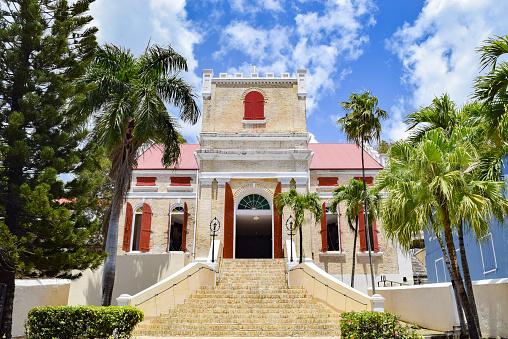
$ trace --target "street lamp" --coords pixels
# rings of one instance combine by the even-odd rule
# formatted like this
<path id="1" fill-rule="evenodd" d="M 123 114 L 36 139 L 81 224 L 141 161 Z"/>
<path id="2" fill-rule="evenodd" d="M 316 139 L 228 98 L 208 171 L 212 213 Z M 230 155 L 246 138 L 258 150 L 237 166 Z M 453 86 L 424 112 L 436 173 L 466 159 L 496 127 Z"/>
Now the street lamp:
<path id="1" fill-rule="evenodd" d="M 294 234 L 293 231 L 293 226 L 295 222 L 295 220 L 291 214 L 290 216 L 286 222 L 286 227 L 289 232 L 288 235 L 290 235 L 290 261 L 293 262 L 293 253 L 292 249 L 293 245 L 292 238 Z"/>
<path id="2" fill-rule="evenodd" d="M 211 261 L 213 264 L 214 260 L 214 245 L 216 233 L 219 231 L 220 227 L 220 221 L 215 217 L 211 220 L 210 225 L 210 229 L 212 233 L 211 235 L 212 237 L 212 254 Z"/>

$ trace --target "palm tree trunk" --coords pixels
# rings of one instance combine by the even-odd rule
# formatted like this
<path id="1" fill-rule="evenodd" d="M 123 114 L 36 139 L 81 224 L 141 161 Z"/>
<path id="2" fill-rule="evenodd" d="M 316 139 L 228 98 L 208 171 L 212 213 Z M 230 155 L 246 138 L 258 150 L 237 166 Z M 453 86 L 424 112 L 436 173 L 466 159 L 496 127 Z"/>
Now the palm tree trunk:
<path id="1" fill-rule="evenodd" d="M 358 232 L 358 215 L 356 218 L 355 232 L 354 237 L 353 253 L 352 264 L 351 284 L 351 287 L 354 288 L 354 280 L 356 261 L 356 248 Z"/>
<path id="2" fill-rule="evenodd" d="M 461 222 L 458 228 L 458 232 L 459 246 L 461 258 L 461 262 L 464 278 L 465 287 L 468 298 L 472 307 L 471 310 L 473 314 L 478 332 L 479 337 L 481 337 L 481 331 L 478 314 L 477 312 L 477 308 L 474 295 L 472 283 L 470 275 L 468 263 L 465 250 L 463 235 L 463 223 Z"/>
<path id="3" fill-rule="evenodd" d="M 457 256 L 456 257 L 455 246 L 453 240 L 453 235 L 451 227 L 451 223 L 445 206 L 441 206 L 441 210 L 443 215 L 443 222 L 445 239 L 448 252 L 450 258 L 450 262 L 453 276 L 457 284 L 457 288 L 458 292 L 465 315 L 469 332 L 470 339 L 480 339 L 478 332 L 476 324 L 473 315 L 471 311 L 471 306 L 467 295 L 464 287 L 463 280 L 458 267 Z"/>
<path id="4" fill-rule="evenodd" d="M 300 225 L 299 228 L 299 241 L 300 245 L 299 252 L 300 256 L 299 263 L 301 264 L 303 261 L 303 244 L 302 229 L 302 225 Z"/>
<path id="5" fill-rule="evenodd" d="M 461 332 L 461 338 L 466 338 L 466 323 L 464 317 L 464 313 L 463 309 L 458 292 L 457 286 L 452 274 L 452 271 L 449 257 L 440 235 L 436 234 L 436 238 L 441 248 L 448 272 L 449 272 L 450 277 L 455 300 L 457 307 L 457 312 L 459 317 L 459 321 Z"/>
<path id="6" fill-rule="evenodd" d="M 116 263 L 118 240 L 118 233 L 120 210 L 123 201 L 127 191 L 130 186 L 134 160 L 136 154 L 137 146 L 132 144 L 132 131 L 134 127 L 134 119 L 131 119 L 125 131 L 123 143 L 114 150 L 110 156 L 112 159 L 112 168 L 111 172 L 114 173 L 115 184 L 114 193 L 112 198 L 110 219 L 107 236 L 105 250 L 108 254 L 104 264 L 102 287 L 102 295 L 101 306 L 107 306 L 111 305 L 112 294 L 114 285 L 116 267 Z"/>
<path id="7" fill-rule="evenodd" d="M 106 241 L 106 248 L 105 250 L 108 254 L 104 264 L 102 288 L 102 295 L 101 306 L 110 306 L 111 304 L 112 294 L 114 285 L 116 268 L 117 247 L 118 239 L 118 232 L 120 208 L 121 201 L 116 201 L 113 198 L 112 204 L 111 217 L 109 222 L 108 233 Z"/>
<path id="8" fill-rule="evenodd" d="M 368 249 L 370 267 L 371 281 L 372 285 L 373 295 L 376 294 L 375 287 L 375 282 L 373 270 L 372 258 L 371 249 L 370 236 L 370 232 L 368 220 L 368 203 L 366 185 L 365 177 L 364 156 L 364 142 L 362 136 L 361 147 L 362 171 L 363 182 L 364 196 L 364 210 L 363 208 L 365 226 L 366 242 Z"/>

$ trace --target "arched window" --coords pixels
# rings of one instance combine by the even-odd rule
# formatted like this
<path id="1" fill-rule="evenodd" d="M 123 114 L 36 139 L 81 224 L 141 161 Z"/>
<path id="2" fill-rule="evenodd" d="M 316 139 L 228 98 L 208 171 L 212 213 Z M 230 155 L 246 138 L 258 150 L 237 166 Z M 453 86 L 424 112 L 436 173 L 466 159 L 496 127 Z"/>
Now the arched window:
<path id="1" fill-rule="evenodd" d="M 182 204 L 173 206 L 170 210 L 170 216 L 168 232 L 168 251 L 186 251 L 187 218 L 188 212 L 186 203 Z"/>
<path id="2" fill-rule="evenodd" d="M 244 120 L 264 120 L 264 98 L 262 94 L 256 91 L 252 91 L 247 94 L 245 98 L 244 105 L 245 107 Z"/>
<path id="3" fill-rule="evenodd" d="M 239 210 L 247 210 L 251 209 L 262 210 L 268 210 L 270 209 L 270 205 L 269 203 L 263 196 L 255 194 L 250 194 L 245 197 L 239 202 L 238 207 Z"/>
<path id="4" fill-rule="evenodd" d="M 332 211 L 327 203 L 323 203 L 323 215 L 321 221 L 321 230 L 322 248 L 322 252 L 333 251 L 341 251 L 341 237 L 340 230 L 339 215 L 338 211 Z"/>
<path id="5" fill-rule="evenodd" d="M 128 201 L 126 208 L 124 235 L 123 245 L 122 249 L 125 251 L 134 251 L 149 252 L 152 210 L 148 204 L 144 203 L 138 207 L 134 211 L 131 204 Z"/>

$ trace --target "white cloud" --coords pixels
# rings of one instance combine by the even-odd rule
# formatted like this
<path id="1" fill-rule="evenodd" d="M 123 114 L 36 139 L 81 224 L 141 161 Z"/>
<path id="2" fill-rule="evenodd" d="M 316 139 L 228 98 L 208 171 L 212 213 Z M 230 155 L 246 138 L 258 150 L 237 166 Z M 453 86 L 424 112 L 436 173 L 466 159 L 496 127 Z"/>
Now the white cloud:
<path id="1" fill-rule="evenodd" d="M 236 11 L 242 13 L 256 13 L 265 10 L 276 12 L 279 12 L 283 10 L 281 3 L 283 2 L 280 0 L 229 0 L 231 8 Z"/>
<path id="2" fill-rule="evenodd" d="M 202 34 L 194 23 L 187 18 L 187 13 L 185 9 L 186 0 L 150 0 L 148 5 L 142 2 L 131 0 L 111 0 L 106 2 L 98 1 L 91 6 L 91 13 L 94 18 L 93 24 L 99 27 L 98 39 L 101 43 L 108 42 L 131 49 L 134 55 L 138 55 L 144 51 L 148 43 L 166 45 L 170 44 L 174 50 L 186 58 L 189 72 L 180 73 L 182 77 L 193 86 L 198 94 L 201 87 L 201 77 L 196 75 L 198 64 L 194 50 L 196 45 L 202 42 Z M 190 141 L 195 141 L 196 129 L 201 127 L 201 120 L 194 126 L 181 123 L 182 127 L 182 134 Z M 168 107 L 173 115 L 178 116 L 178 112 L 174 108 Z M 201 99 L 199 95 L 198 100 L 201 107 Z"/>
<path id="3" fill-rule="evenodd" d="M 223 30 L 221 38 L 221 49 L 214 54 L 214 58 L 220 58 L 234 51 L 239 52 L 247 56 L 248 61 L 240 67 L 227 69 L 230 74 L 239 71 L 248 74 L 252 65 L 258 66 L 263 74 L 272 71 L 279 75 L 284 72 L 292 72 L 299 68 L 308 68 L 308 89 L 307 108 L 309 115 L 318 107 L 318 103 L 321 98 L 334 92 L 341 82 L 351 72 L 348 68 L 338 72 L 345 61 L 356 60 L 363 52 L 363 48 L 369 40 L 368 36 L 364 33 L 367 27 L 376 24 L 372 14 L 377 10 L 373 0 L 328 0 L 319 12 L 298 13 L 295 17 L 296 27 L 276 25 L 269 29 L 255 27 L 246 21 L 233 21 Z M 232 2 L 239 5 L 245 2 L 238 0 Z"/>
<path id="4" fill-rule="evenodd" d="M 316 139 L 314 134 L 309 132 L 310 136 L 309 144 L 310 143 L 319 143 Z"/>
<path id="5" fill-rule="evenodd" d="M 383 127 L 382 130 L 382 140 L 390 140 L 394 141 L 402 139 L 406 139 L 409 135 L 407 131 L 406 133 L 407 127 L 403 121 L 403 120 L 408 111 L 404 98 L 399 97 L 396 105 L 393 105 L 387 113 L 388 113 L 390 119 L 382 122 Z"/>
<path id="6" fill-rule="evenodd" d="M 404 71 L 403 81 L 412 89 L 412 95 L 408 104 L 415 108 L 429 105 L 434 97 L 439 96 L 444 93 L 449 93 L 452 99 L 459 104 L 463 103 L 468 100 L 474 79 L 478 74 L 478 56 L 475 49 L 481 45 L 484 40 L 495 35 L 500 35 L 508 33 L 508 22 L 505 15 L 508 10 L 508 2 L 491 0 L 478 1 L 474 0 L 427 0 L 420 14 L 415 22 L 411 24 L 407 23 L 396 32 L 388 43 L 390 47 L 403 63 Z"/>

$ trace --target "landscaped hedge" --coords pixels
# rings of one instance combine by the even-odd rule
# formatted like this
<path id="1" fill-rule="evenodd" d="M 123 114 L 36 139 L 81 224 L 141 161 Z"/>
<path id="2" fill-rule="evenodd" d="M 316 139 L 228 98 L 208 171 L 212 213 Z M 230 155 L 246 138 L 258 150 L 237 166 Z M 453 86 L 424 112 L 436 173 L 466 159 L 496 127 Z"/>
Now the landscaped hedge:
<path id="1" fill-rule="evenodd" d="M 135 325 L 143 320 L 144 316 L 142 311 L 133 307 L 122 307 L 110 306 L 106 307 L 84 306 L 48 306 L 44 307 L 36 307 L 29 311 L 27 320 L 25 324 L 27 339 L 48 339 L 109 338 L 130 338 Z"/>
<path id="2" fill-rule="evenodd" d="M 386 312 L 379 312 L 364 311 L 360 312 L 345 312 L 341 314 L 340 329 L 341 327 L 341 339 L 380 339 L 395 338 L 397 339 L 422 338 L 421 336 L 415 333 L 415 331 L 408 326 L 407 327 L 403 326 L 399 323 L 397 315 Z"/>

